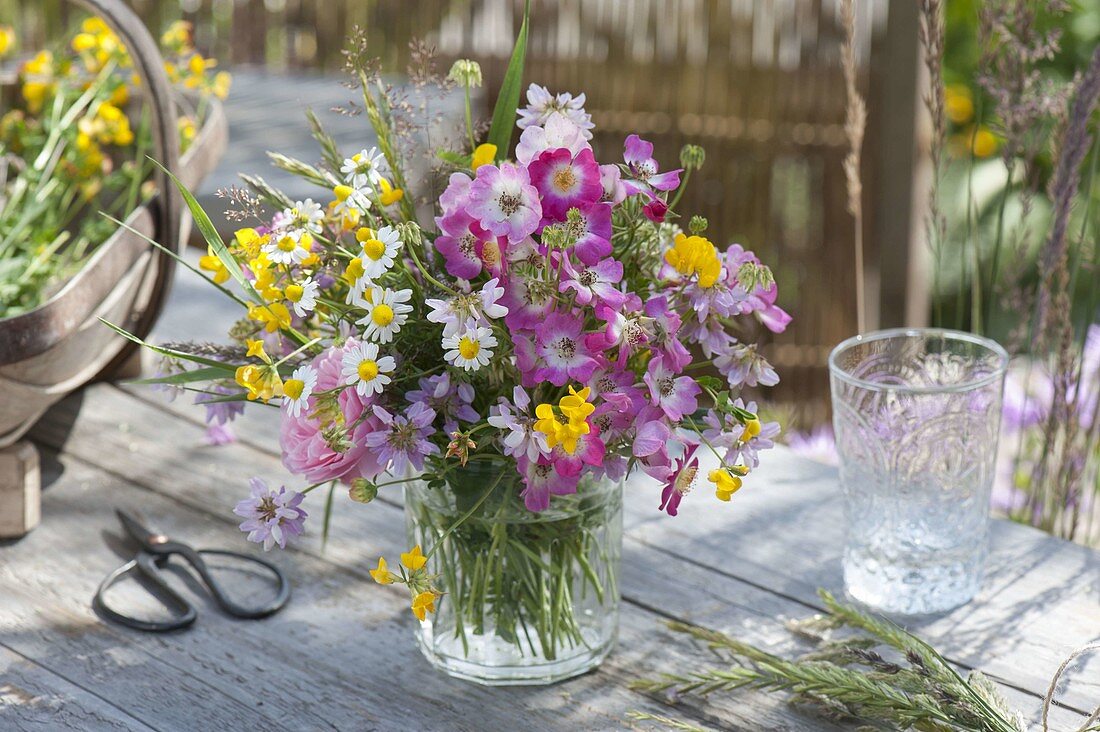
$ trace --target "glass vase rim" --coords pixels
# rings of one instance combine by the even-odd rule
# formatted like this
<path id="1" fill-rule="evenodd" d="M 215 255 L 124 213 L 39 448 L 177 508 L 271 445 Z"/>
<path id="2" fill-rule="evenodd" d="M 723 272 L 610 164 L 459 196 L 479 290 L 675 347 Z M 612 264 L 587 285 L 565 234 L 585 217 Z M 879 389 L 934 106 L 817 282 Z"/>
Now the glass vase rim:
<path id="1" fill-rule="evenodd" d="M 1003 378 L 1009 365 L 1010 357 L 1005 348 L 992 339 L 972 333 L 948 328 L 918 327 L 902 327 L 872 331 L 847 338 L 834 347 L 828 356 L 828 367 L 830 374 L 849 385 L 869 391 L 920 394 L 964 393 L 992 385 Z M 858 345 L 890 340 L 931 336 L 939 336 L 946 340 L 966 343 L 984 348 L 997 357 L 997 364 L 987 374 L 955 384 L 931 386 L 916 386 L 878 383 L 853 375 L 838 364 L 840 355 Z"/>

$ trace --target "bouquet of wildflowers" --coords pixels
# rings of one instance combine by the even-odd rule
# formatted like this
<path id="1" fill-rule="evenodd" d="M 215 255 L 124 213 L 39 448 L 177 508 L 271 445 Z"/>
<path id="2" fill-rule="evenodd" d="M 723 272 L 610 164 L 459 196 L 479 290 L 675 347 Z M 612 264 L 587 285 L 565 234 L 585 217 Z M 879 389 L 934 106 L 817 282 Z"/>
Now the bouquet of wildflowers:
<path id="1" fill-rule="evenodd" d="M 207 381 L 199 396 L 216 422 L 231 418 L 244 402 L 277 405 L 283 463 L 306 484 L 300 491 L 252 482 L 252 494 L 235 508 L 250 541 L 281 547 L 304 531 L 303 495 L 321 486 L 346 485 L 353 499 L 365 503 L 398 485 L 419 486 L 418 515 L 409 515 L 416 543 L 395 566 L 380 558 L 371 575 L 381 584 L 404 583 L 411 589 L 412 611 L 423 621 L 449 600 L 456 615 L 449 626 L 468 653 L 470 635 L 494 634 L 552 660 L 561 648 L 586 643 L 576 608 L 582 594 L 617 601 L 614 576 L 593 568 L 594 558 L 618 556 L 601 532 L 613 518 L 584 510 L 591 496 L 637 469 L 661 482 L 652 504 L 672 516 L 698 481 L 700 449 L 714 452 L 720 465 L 706 476 L 718 500 L 729 501 L 780 429 L 738 396 L 742 388 L 773 385 L 779 377 L 741 333 L 754 320 L 779 333 L 787 323 L 770 270 L 738 244 L 721 250 L 705 237 L 706 222 L 696 216 L 684 227 L 675 209 L 689 174 L 704 162 L 701 148 L 685 146 L 681 169 L 661 170 L 650 143 L 633 134 L 601 164 L 589 142 L 593 125 L 582 95 L 554 94 L 533 83 L 516 118 L 519 87 L 504 90 L 489 141 L 478 145 L 467 113 L 469 148 L 440 153 L 449 175 L 431 216 L 418 219 L 395 140 L 390 95 L 359 66 L 364 108 L 379 143 L 345 158 L 315 123 L 326 163 L 320 168 L 275 155 L 276 162 L 318 184 L 322 201 L 290 201 L 258 179 L 246 177 L 256 194 L 232 193 L 260 218 L 225 245 L 185 191 L 211 249 L 200 266 L 243 310 L 228 347 L 167 344 L 152 347 L 169 358 L 170 373 L 150 381 L 187 387 Z M 476 63 L 459 60 L 449 77 L 468 91 L 481 81 Z M 533 521 L 542 515 L 560 519 L 553 526 Z M 509 155 L 513 127 L 522 133 Z"/>
<path id="2" fill-rule="evenodd" d="M 122 219 L 153 193 L 151 166 L 145 158 L 153 140 L 147 117 L 137 113 L 138 89 L 131 58 L 118 36 L 98 17 L 85 18 L 64 49 L 42 50 L 26 57 L 18 67 L 18 95 L 10 106 L 0 91 L 0 147 L 0 317 L 13 316 L 36 307 L 49 297 L 117 227 L 113 221 L 93 214 L 100 211 Z M 177 121 L 182 150 L 192 143 L 211 96 L 226 97 L 231 81 L 227 72 L 214 71 L 215 62 L 200 55 L 192 45 L 190 24 L 177 21 L 160 38 L 168 75 L 176 87 L 192 93 L 180 100 L 182 109 Z M 0 25 L 0 60 L 14 52 L 15 33 L 10 27 Z"/>

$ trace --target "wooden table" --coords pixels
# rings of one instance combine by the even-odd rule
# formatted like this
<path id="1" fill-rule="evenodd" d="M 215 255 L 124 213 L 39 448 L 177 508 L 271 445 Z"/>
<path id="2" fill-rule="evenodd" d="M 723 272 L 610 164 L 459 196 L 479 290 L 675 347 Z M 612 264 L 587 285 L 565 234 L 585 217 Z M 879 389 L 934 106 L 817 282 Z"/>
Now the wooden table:
<path id="1" fill-rule="evenodd" d="M 432 670 L 412 644 L 413 622 L 404 588 L 376 586 L 367 573 L 379 554 L 393 557 L 405 544 L 400 493 L 386 491 L 369 507 L 353 503 L 339 492 L 330 540 L 322 553 L 317 500 L 308 534 L 298 546 L 273 556 L 291 575 L 295 595 L 284 612 L 263 621 L 231 622 L 181 583 L 202 609 L 197 625 L 184 633 L 150 635 L 104 624 L 89 604 L 99 580 L 120 562 L 116 506 L 139 511 L 167 532 L 200 546 L 249 550 L 231 512 L 251 475 L 296 486 L 280 465 L 266 409 L 240 424 L 241 442 L 217 449 L 203 444 L 202 410 L 181 402 L 168 403 L 150 389 L 100 384 L 60 404 L 32 433 L 43 450 L 43 525 L 21 541 L 0 543 L 0 730 L 106 729 L 163 730 L 313 729 L 374 730 L 618 729 L 644 726 L 625 719 L 631 709 L 671 714 L 701 726 L 724 729 L 831 729 L 772 695 L 752 692 L 684 700 L 676 709 L 626 688 L 632 679 L 710 662 L 707 654 L 663 629 L 662 620 L 676 617 L 722 630 L 782 653 L 794 647 L 783 621 L 819 612 L 816 587 L 839 591 L 842 517 L 836 471 L 777 448 L 729 505 L 706 495 L 689 495 L 675 520 L 658 512 L 659 492 L 641 481 L 627 486 L 620 645 L 599 671 L 549 688 L 490 689 L 450 679 Z M 1100 554 L 1018 525 L 996 521 L 988 576 L 978 599 L 952 613 L 911 625 L 963 669 L 979 668 L 996 680 L 1012 703 L 1036 723 L 1042 695 L 1058 664 L 1072 649 L 1100 635 Z M 1053 729 L 1075 729 L 1085 709 L 1100 703 L 1100 662 L 1093 660 L 1061 695 L 1069 708 L 1055 709 Z M 184 286 L 161 328 L 178 336 L 188 323 L 219 329 L 217 307 L 206 313 Z"/>

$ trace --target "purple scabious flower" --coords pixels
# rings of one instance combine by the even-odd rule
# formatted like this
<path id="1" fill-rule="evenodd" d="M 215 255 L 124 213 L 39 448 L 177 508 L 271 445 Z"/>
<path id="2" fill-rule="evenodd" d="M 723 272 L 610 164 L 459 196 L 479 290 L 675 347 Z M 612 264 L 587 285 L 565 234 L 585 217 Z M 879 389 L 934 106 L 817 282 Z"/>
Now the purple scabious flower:
<path id="1" fill-rule="evenodd" d="M 444 373 L 421 378 L 418 383 L 420 388 L 406 393 L 406 399 L 412 404 L 419 404 L 442 416 L 444 420 L 444 430 L 449 435 L 458 429 L 458 419 L 467 423 L 479 421 L 479 415 L 471 405 L 475 395 L 474 389 L 469 383 L 453 383 L 450 373 Z"/>
<path id="2" fill-rule="evenodd" d="M 208 425 L 214 424 L 223 426 L 228 424 L 244 411 L 244 402 L 212 402 L 213 399 L 217 399 L 219 395 L 227 396 L 240 392 L 236 390 L 218 384 L 209 387 L 210 394 L 201 393 L 196 395 L 193 403 L 205 405 L 205 420 Z"/>
<path id="3" fill-rule="evenodd" d="M 584 264 L 591 265 L 610 255 L 612 251 L 612 205 L 608 203 L 598 202 L 577 207 L 579 216 L 576 233 L 576 240 L 570 251 Z"/>
<path id="4" fill-rule="evenodd" d="M 257 543 L 262 543 L 265 551 L 270 550 L 276 543 L 281 548 L 286 548 L 287 542 L 303 534 L 304 521 L 309 515 L 300 506 L 305 494 L 288 490 L 282 485 L 276 490 L 270 489 L 262 479 L 254 477 L 249 480 L 251 494 L 247 499 L 240 501 L 234 509 L 233 513 L 245 519 L 239 526 L 241 530 L 248 533 L 248 540 Z"/>
<path id="5" fill-rule="evenodd" d="M 679 506 L 684 495 L 691 491 L 694 486 L 696 477 L 698 473 L 698 459 L 695 454 L 699 445 L 695 444 L 690 444 L 685 447 L 684 453 L 677 460 L 662 492 L 662 499 L 658 510 L 663 510 L 673 517 L 677 515 Z"/>
<path id="6" fill-rule="evenodd" d="M 623 276 L 623 263 L 610 257 L 592 265 L 579 268 L 573 266 L 569 259 L 565 258 L 562 262 L 562 280 L 559 286 L 559 291 L 564 293 L 568 290 L 574 290 L 577 304 L 590 305 L 594 301 L 615 309 L 621 308 L 627 299 L 617 286 Z"/>
<path id="7" fill-rule="evenodd" d="M 549 508 L 551 494 L 564 495 L 575 493 L 580 475 L 566 476 L 559 473 L 552 462 L 547 457 L 541 457 L 537 460 L 530 460 L 525 455 L 516 459 L 518 470 L 522 476 L 525 487 L 521 494 L 527 508 L 533 512 L 539 512 Z"/>
<path id="8" fill-rule="evenodd" d="M 515 458 L 524 457 L 529 460 L 536 461 L 542 456 L 549 454 L 545 436 L 533 429 L 535 418 L 530 415 L 530 397 L 522 385 L 513 388 L 513 397 L 510 403 L 504 396 L 498 400 L 498 404 L 490 407 L 488 423 L 505 433 L 502 440 L 504 453 Z"/>
<path id="9" fill-rule="evenodd" d="M 590 131 L 594 126 L 590 116 L 583 108 L 587 97 L 583 92 L 575 97 L 570 92 L 564 92 L 554 95 L 545 87 L 532 83 L 527 90 L 528 105 L 518 110 L 517 127 L 522 130 L 535 126 L 543 126 L 555 115 L 562 115 L 575 124 L 582 132 L 585 139 L 591 139 L 592 135 Z"/>
<path id="10" fill-rule="evenodd" d="M 471 216 L 475 217 L 483 228 L 495 235 L 506 237 L 511 242 L 517 242 L 531 235 L 539 226 L 542 216 L 542 209 L 537 190 L 531 183 L 526 168 L 508 163 L 502 163 L 500 167 L 485 164 L 478 169 L 476 178 L 470 186 L 470 200 L 467 209 Z"/>
<path id="11" fill-rule="evenodd" d="M 757 352 L 755 344 L 737 344 L 730 346 L 728 350 L 714 358 L 713 362 L 718 371 L 724 375 L 732 388 L 737 388 L 741 386 L 773 386 L 779 382 L 779 376 L 773 367 L 761 356 Z"/>
<path id="12" fill-rule="evenodd" d="M 514 275 L 510 279 L 502 300 L 508 311 L 504 321 L 512 331 L 533 329 L 543 322 L 554 306 L 554 283 L 535 278 L 530 278 Z"/>
<path id="13" fill-rule="evenodd" d="M 677 188 L 680 183 L 679 175 L 682 169 L 677 169 L 660 174 L 658 162 L 653 158 L 653 144 L 632 133 L 626 139 L 624 146 L 624 159 L 632 178 L 623 182 L 628 195 L 641 194 L 649 198 L 655 198 L 655 191 L 668 191 Z"/>
<path id="14" fill-rule="evenodd" d="M 578 315 L 553 312 L 535 328 L 536 338 L 536 353 L 540 357 L 542 365 L 533 373 L 536 381 L 547 380 L 556 386 L 563 386 L 571 380 L 585 382 L 599 365 L 588 347 L 582 334 L 583 320 Z"/>
<path id="15" fill-rule="evenodd" d="M 645 304 L 645 314 L 650 317 L 652 335 L 650 342 L 657 355 L 666 361 L 673 370 L 680 371 L 692 362 L 691 354 L 679 339 L 678 335 L 682 322 L 678 313 L 670 307 L 666 298 L 658 295 L 650 298 Z"/>
<path id="16" fill-rule="evenodd" d="M 439 453 L 439 447 L 427 439 L 433 432 L 431 425 L 435 418 L 435 412 L 420 402 L 412 405 L 405 415 L 394 415 L 376 404 L 373 408 L 373 413 L 381 423 L 378 428 L 365 436 L 365 445 L 375 452 L 380 463 L 388 466 L 389 471 L 395 475 L 403 475 L 411 468 L 419 472 L 423 470 L 425 456 Z"/>
<path id="17" fill-rule="evenodd" d="M 622 172 L 618 165 L 610 164 L 599 165 L 600 169 L 601 183 L 603 187 L 603 194 L 600 200 L 614 206 L 619 204 L 626 198 L 627 194 L 626 189 L 622 181 Z"/>
<path id="18" fill-rule="evenodd" d="M 445 267 L 448 273 L 455 277 L 470 281 L 482 271 L 483 264 L 480 254 L 485 242 L 493 238 L 465 209 L 458 209 L 445 216 L 439 217 L 435 220 L 442 234 L 434 242 L 436 250 L 444 257 Z"/>
<path id="19" fill-rule="evenodd" d="M 663 358 L 658 356 L 652 359 L 643 378 L 650 391 L 651 403 L 661 409 L 670 420 L 677 421 L 681 420 L 685 414 L 691 414 L 697 407 L 697 395 L 701 392 L 701 388 L 691 376 L 680 376 L 666 365 Z"/>
<path id="20" fill-rule="evenodd" d="M 544 151 L 528 165 L 528 172 L 532 183 L 540 194 L 544 222 L 563 222 L 570 208 L 581 208 L 598 202 L 603 193 L 598 166 L 591 149 L 585 148 L 574 156 L 565 148 Z"/>

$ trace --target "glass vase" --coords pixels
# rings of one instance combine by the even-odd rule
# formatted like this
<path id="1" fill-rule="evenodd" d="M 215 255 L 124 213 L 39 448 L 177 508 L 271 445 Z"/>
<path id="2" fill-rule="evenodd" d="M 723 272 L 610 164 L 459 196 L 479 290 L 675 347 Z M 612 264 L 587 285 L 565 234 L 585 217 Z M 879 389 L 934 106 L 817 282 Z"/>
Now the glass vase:
<path id="1" fill-rule="evenodd" d="M 843 564 L 846 590 L 853 598 L 880 611 L 908 616 L 945 611 L 969 601 L 979 589 L 987 550 L 990 493 L 995 467 L 1004 379 L 1009 356 L 992 340 L 957 331 L 921 329 L 881 331 L 851 338 L 835 348 L 829 359 L 834 425 L 846 511 L 848 535 Z"/>
<path id="2" fill-rule="evenodd" d="M 488 685 L 544 685 L 580 674 L 598 666 L 616 640 L 620 597 L 618 581 L 622 539 L 622 482 L 582 478 L 575 494 L 553 496 L 549 510 L 536 513 L 527 509 L 520 495 L 523 486 L 514 464 L 471 464 L 450 473 L 443 484 L 409 483 L 405 489 L 405 513 L 410 545 L 420 544 L 425 553 L 434 550 L 427 566 L 442 594 L 436 609 L 417 628 L 417 641 L 425 657 L 435 666 L 453 676 Z"/>

